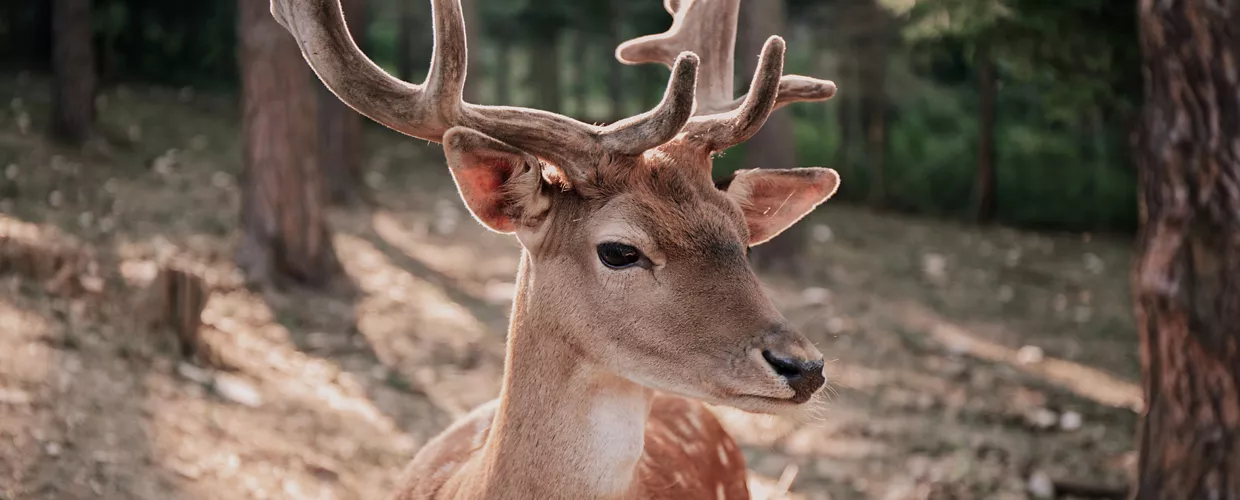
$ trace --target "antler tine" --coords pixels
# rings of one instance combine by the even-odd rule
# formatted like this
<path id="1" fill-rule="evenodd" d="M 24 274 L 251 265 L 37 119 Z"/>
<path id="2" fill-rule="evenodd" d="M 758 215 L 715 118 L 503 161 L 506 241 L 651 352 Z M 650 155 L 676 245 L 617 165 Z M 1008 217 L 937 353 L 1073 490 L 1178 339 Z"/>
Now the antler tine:
<path id="1" fill-rule="evenodd" d="M 749 95 L 734 99 L 732 73 L 739 0 L 664 0 L 664 6 L 674 17 L 673 26 L 665 33 L 644 36 L 621 44 L 616 51 L 616 58 L 625 64 L 658 63 L 669 65 L 676 50 L 691 50 L 703 59 L 698 92 L 697 113 L 684 132 L 711 143 L 713 148 L 722 149 L 738 143 L 753 135 L 773 110 L 794 102 L 819 101 L 828 99 L 836 93 L 834 82 L 797 75 L 782 75 L 783 41 L 777 37 L 767 40 Z M 770 91 L 772 105 L 766 110 L 767 98 L 753 94 Z M 762 75 L 773 65 L 778 66 L 773 75 Z M 743 126 L 744 130 L 729 131 L 732 126 Z M 759 91 L 759 82 L 764 84 Z"/>
<path id="2" fill-rule="evenodd" d="M 674 138 L 692 114 L 698 59 L 690 55 L 678 59 L 664 99 L 656 108 L 647 113 L 606 128 L 590 125 L 558 114 L 527 108 L 468 104 L 461 100 L 466 74 L 466 42 L 464 21 L 459 0 L 431 0 L 434 23 L 434 47 L 430 72 L 422 85 L 409 84 L 391 76 L 365 56 L 353 41 L 346 26 L 339 0 L 271 0 L 271 13 L 296 39 L 306 60 L 325 85 L 345 103 L 360 113 L 388 127 L 411 136 L 440 143 L 443 135 L 452 126 L 466 126 L 527 150 L 570 171 L 570 176 L 578 178 L 585 174 L 571 171 L 580 158 L 604 154 L 635 155 Z"/>

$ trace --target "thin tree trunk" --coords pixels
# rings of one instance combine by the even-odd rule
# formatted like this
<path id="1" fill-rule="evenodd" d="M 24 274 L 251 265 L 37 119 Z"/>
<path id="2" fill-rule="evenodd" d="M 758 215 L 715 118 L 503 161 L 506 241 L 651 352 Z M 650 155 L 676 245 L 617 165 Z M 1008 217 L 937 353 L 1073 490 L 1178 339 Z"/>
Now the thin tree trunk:
<path id="1" fill-rule="evenodd" d="M 749 0 L 741 3 L 741 16 L 739 24 L 738 51 L 737 59 L 742 65 L 742 75 L 754 75 L 758 59 L 754 55 L 759 54 L 767 38 L 772 35 L 784 34 L 786 22 L 783 2 L 779 0 Z M 759 132 L 746 142 L 745 167 L 750 168 L 792 168 L 797 166 L 792 118 L 786 108 L 773 113 Z M 793 225 L 778 236 L 753 251 L 754 264 L 765 270 L 794 273 L 799 270 L 798 258 L 806 241 L 804 225 Z"/>
<path id="2" fill-rule="evenodd" d="M 362 116 L 346 105 L 316 79 L 312 78 L 314 86 L 318 89 L 318 113 L 319 161 L 327 187 L 328 199 L 334 203 L 344 205 L 352 204 L 366 197 L 362 192 L 366 188 L 363 181 Z M 365 37 L 367 24 L 364 0 L 342 0 L 345 18 L 354 39 L 360 46 Z"/>
<path id="3" fill-rule="evenodd" d="M 80 143 L 89 137 L 94 121 L 94 95 L 96 88 L 96 72 L 92 39 L 92 0 L 54 0 L 52 12 L 53 32 L 53 69 L 55 74 L 52 129 L 54 135 L 59 139 L 73 143 Z"/>
<path id="4" fill-rule="evenodd" d="M 887 73 L 889 43 L 890 15 L 876 0 L 868 0 L 858 8 L 864 30 L 861 34 L 858 74 L 861 98 L 860 111 L 864 136 L 866 157 L 870 172 L 870 185 L 869 202 L 880 207 L 886 202 L 885 161 L 888 105 L 889 101 L 885 88 Z"/>
<path id="5" fill-rule="evenodd" d="M 553 112 L 558 112 L 562 102 L 559 64 L 558 37 L 537 38 L 532 46 L 531 65 L 531 76 L 538 100 L 537 108 Z"/>
<path id="6" fill-rule="evenodd" d="M 857 101 L 855 92 L 846 92 L 841 95 L 834 97 L 832 101 L 836 107 L 836 116 L 839 133 L 839 144 L 835 152 L 834 159 L 835 168 L 851 170 L 853 155 L 853 143 L 856 139 L 856 131 L 855 120 Z M 840 56 L 838 78 L 842 87 L 846 89 L 856 89 L 855 80 L 856 62 L 852 54 L 844 51 Z"/>
<path id="7" fill-rule="evenodd" d="M 511 60 L 515 56 L 512 44 L 504 43 L 497 46 L 498 51 L 495 70 L 496 86 L 496 105 L 513 105 L 512 96 L 512 88 L 514 77 L 512 70 Z"/>
<path id="8" fill-rule="evenodd" d="M 309 80 L 309 71 L 294 40 L 272 17 L 267 2 L 239 0 L 239 47 L 242 78 L 243 132 L 242 238 L 238 248 L 237 262 L 251 284 L 278 285 L 287 278 L 306 285 L 324 285 L 340 273 L 326 219 L 323 188 L 314 147 L 306 147 L 316 139 L 315 98 Z"/>
<path id="9" fill-rule="evenodd" d="M 995 151 L 994 131 L 995 123 L 996 82 L 993 57 L 984 41 L 979 50 L 978 84 L 979 88 L 979 128 L 977 189 L 978 195 L 977 218 L 979 222 L 988 222 L 994 219 L 996 205 L 995 192 L 996 184 L 994 163 Z"/>
<path id="10" fill-rule="evenodd" d="M 465 81 L 465 87 L 463 93 L 463 99 L 468 102 L 479 103 L 479 89 L 485 77 L 489 76 L 484 67 L 482 55 L 483 27 L 478 20 L 476 0 L 461 0 L 462 12 L 466 28 L 467 62 L 467 72 L 469 76 Z"/>
<path id="11" fill-rule="evenodd" d="M 569 45 L 569 62 L 573 81 L 571 89 L 572 115 L 584 120 L 589 121 L 588 99 L 589 87 L 588 77 L 591 73 L 590 62 L 590 51 L 595 48 L 590 44 L 593 40 L 586 33 L 579 31 L 574 34 L 573 43 Z"/>
<path id="12" fill-rule="evenodd" d="M 418 29 L 414 6 L 415 2 L 407 1 L 401 1 L 399 5 L 398 25 L 396 37 L 396 57 L 397 75 L 401 80 L 412 81 L 416 58 L 413 54 L 414 48 L 414 35 Z"/>
<path id="13" fill-rule="evenodd" d="M 1146 404 L 1139 432 L 1139 475 L 1136 500 L 1173 498 L 1240 499 L 1240 188 L 1240 148 L 1235 143 L 1240 134 L 1240 74 L 1224 61 L 1240 61 L 1240 1 L 1140 0 L 1139 7 L 1145 98 L 1135 155 L 1139 173 L 1141 226 L 1133 277 Z"/>
<path id="14" fill-rule="evenodd" d="M 623 66 L 612 57 L 608 57 L 603 65 L 607 68 L 606 87 L 610 104 L 607 119 L 614 120 L 625 116 L 626 89 Z M 626 17 L 624 17 L 625 7 L 625 0 L 609 0 L 610 13 L 612 17 L 610 26 L 608 54 L 625 41 L 624 30 Z"/>

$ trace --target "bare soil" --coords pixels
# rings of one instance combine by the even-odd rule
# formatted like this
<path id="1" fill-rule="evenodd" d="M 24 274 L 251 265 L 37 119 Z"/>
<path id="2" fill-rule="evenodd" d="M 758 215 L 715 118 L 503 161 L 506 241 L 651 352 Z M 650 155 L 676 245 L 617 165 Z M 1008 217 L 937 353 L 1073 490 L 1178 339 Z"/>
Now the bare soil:
<path id="1" fill-rule="evenodd" d="M 50 247 L 72 246 L 88 252 L 102 284 L 82 280 L 75 291 L 14 268 L 0 274 L 0 499 L 327 499 L 382 498 L 419 446 L 469 409 L 496 396 L 502 371 L 504 332 L 518 255 L 516 241 L 485 231 L 463 210 L 436 147 L 374 127 L 368 132 L 368 180 L 379 206 L 336 210 L 332 219 L 337 250 L 355 287 L 354 292 L 254 291 L 245 288 L 231 262 L 238 218 L 239 130 L 234 99 L 184 90 L 115 88 L 101 96 L 101 136 L 80 150 L 47 141 L 47 84 L 35 76 L 0 79 L 0 243 L 19 237 Z M 1034 233 L 888 215 L 830 202 L 805 221 L 814 240 L 803 277 L 765 276 L 777 305 L 829 355 L 830 389 L 813 421 L 797 422 L 718 410 L 744 447 L 757 483 L 790 483 L 790 497 L 816 499 L 1025 498 L 1063 480 L 1123 490 L 1133 469 L 1132 439 L 1141 398 L 1127 277 L 1130 244 L 1127 237 Z M 215 288 L 203 315 L 204 357 L 191 363 L 179 359 L 169 330 L 150 327 L 142 291 L 161 262 L 192 262 Z"/>

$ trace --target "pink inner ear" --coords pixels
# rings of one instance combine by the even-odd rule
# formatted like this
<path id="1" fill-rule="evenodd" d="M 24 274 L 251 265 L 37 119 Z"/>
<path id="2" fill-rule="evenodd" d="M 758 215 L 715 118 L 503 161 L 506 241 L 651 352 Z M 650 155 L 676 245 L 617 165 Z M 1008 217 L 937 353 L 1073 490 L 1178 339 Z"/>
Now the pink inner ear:
<path id="1" fill-rule="evenodd" d="M 492 157 L 488 155 L 465 154 L 462 168 L 457 169 L 455 173 L 462 196 L 473 214 L 482 222 L 496 231 L 504 232 L 513 230 L 514 224 L 511 217 L 506 211 L 504 184 L 512 174 L 513 167 L 511 162 L 505 159 Z"/>
<path id="2" fill-rule="evenodd" d="M 757 170 L 745 172 L 737 177 L 728 188 L 729 194 L 734 196 L 743 209 L 750 234 L 750 243 L 756 245 L 769 240 L 802 218 L 833 194 L 838 184 L 838 176 L 832 171 L 825 169 L 795 169 L 791 170 Z"/>

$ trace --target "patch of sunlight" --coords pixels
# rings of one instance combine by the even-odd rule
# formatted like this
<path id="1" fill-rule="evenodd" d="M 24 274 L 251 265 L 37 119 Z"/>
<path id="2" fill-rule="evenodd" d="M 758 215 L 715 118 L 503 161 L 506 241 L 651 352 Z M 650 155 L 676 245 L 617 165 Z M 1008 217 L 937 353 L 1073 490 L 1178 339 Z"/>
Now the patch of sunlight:
<path id="1" fill-rule="evenodd" d="M 502 360 L 502 347 L 493 341 L 502 333 L 491 331 L 470 308 L 455 301 L 440 286 L 416 276 L 393 262 L 368 240 L 341 233 L 335 237 L 338 251 L 345 268 L 366 295 L 356 303 L 357 329 L 369 342 L 379 359 L 388 367 L 418 367 L 403 373 L 441 409 L 458 418 L 476 406 L 494 397 L 498 392 L 502 367 L 485 363 L 463 370 L 459 365 L 472 365 L 469 359 L 488 349 L 496 350 L 491 357 Z"/>
<path id="2" fill-rule="evenodd" d="M 488 255 L 486 259 L 480 259 L 476 249 L 466 244 L 440 242 L 426 243 L 426 237 L 419 237 L 416 232 L 406 228 L 396 216 L 386 211 L 380 210 L 374 213 L 371 225 L 380 238 L 413 258 L 425 263 L 437 272 L 456 278 L 470 277 L 476 279 L 498 275 L 507 276 L 515 273 L 519 258 L 519 248 L 511 238 L 507 238 L 507 244 L 513 248 L 511 255 L 501 256 Z M 490 238 L 497 235 L 485 234 Z"/>
<path id="3" fill-rule="evenodd" d="M 204 324 L 225 334 L 231 349 L 238 351 L 239 362 L 254 370 L 246 370 L 264 379 L 268 389 L 286 397 L 290 396 L 314 401 L 316 405 L 359 418 L 379 432 L 400 434 L 399 426 L 377 408 L 351 374 L 342 372 L 340 368 L 330 361 L 307 355 L 295 347 L 286 328 L 273 322 L 272 313 L 266 304 L 243 292 L 214 295 L 203 313 Z"/>
<path id="4" fill-rule="evenodd" d="M 1126 408 L 1139 412 L 1143 406 L 1143 395 L 1140 387 L 1134 383 L 1124 380 L 1100 370 L 1073 362 L 1049 357 L 1033 363 L 1020 363 L 1017 350 L 985 339 L 963 327 L 952 323 L 919 305 L 904 304 L 902 314 L 897 315 L 898 320 L 906 323 L 909 330 L 926 332 L 931 338 L 950 349 L 990 361 L 1002 363 L 1066 389 L 1078 395 L 1108 406 Z"/>

